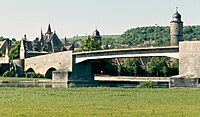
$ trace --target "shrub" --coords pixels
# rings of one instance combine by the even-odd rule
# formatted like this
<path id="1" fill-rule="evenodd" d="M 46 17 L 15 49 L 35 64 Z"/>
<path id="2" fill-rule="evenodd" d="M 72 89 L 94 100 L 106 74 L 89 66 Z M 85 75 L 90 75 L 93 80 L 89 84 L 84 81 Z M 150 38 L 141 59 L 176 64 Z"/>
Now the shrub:
<path id="1" fill-rule="evenodd" d="M 6 71 L 3 75 L 3 77 L 14 77 L 16 75 L 11 71 Z"/>
<path id="2" fill-rule="evenodd" d="M 44 76 L 43 75 L 38 73 L 39 74 L 37 74 L 33 72 L 28 72 L 26 75 L 26 77 L 31 78 L 44 78 Z"/>
<path id="3" fill-rule="evenodd" d="M 137 87 L 140 88 L 153 88 L 156 84 L 156 83 L 151 81 L 148 81 L 140 83 Z"/>
<path id="4" fill-rule="evenodd" d="M 19 77 L 19 74 L 15 74 L 15 77 Z"/>
<path id="5" fill-rule="evenodd" d="M 69 83 L 68 87 L 71 88 L 73 88 L 77 86 L 73 83 Z"/>

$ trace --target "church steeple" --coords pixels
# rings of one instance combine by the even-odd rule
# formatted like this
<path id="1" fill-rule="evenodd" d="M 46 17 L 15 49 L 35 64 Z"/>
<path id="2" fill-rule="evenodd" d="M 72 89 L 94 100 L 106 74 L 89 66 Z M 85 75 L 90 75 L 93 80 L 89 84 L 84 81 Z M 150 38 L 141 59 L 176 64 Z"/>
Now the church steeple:
<path id="1" fill-rule="evenodd" d="M 41 41 L 45 40 L 44 39 L 44 35 L 42 29 L 41 30 Z"/>
<path id="2" fill-rule="evenodd" d="M 47 30 L 46 34 L 52 34 L 51 27 L 50 23 L 48 26 L 48 30 Z"/>
<path id="3" fill-rule="evenodd" d="M 43 35 L 43 32 L 41 27 L 41 35 Z"/>

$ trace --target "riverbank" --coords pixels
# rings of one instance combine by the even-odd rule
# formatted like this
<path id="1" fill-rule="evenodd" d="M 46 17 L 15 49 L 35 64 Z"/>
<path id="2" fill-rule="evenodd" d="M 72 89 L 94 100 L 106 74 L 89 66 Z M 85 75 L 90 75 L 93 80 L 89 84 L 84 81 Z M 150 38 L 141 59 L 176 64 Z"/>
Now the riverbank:
<path id="1" fill-rule="evenodd" d="M 0 77 L 0 83 L 13 83 L 28 82 L 39 82 L 37 83 L 42 82 L 51 82 L 51 79 L 43 78 L 24 78 L 10 77 Z"/>
<path id="2" fill-rule="evenodd" d="M 52 117 L 59 116 L 57 117 L 68 116 L 66 117 L 75 116 L 79 117 L 86 116 L 108 116 L 112 117 L 131 116 L 199 116 L 200 112 L 199 110 L 200 108 L 200 89 L 144 89 L 122 88 L 108 88 L 99 87 L 95 88 L 68 88 L 70 89 L 58 88 L 54 89 L 48 88 L 0 88 L 0 110 L 1 116 L 5 117 L 22 116 L 35 117 L 39 116 L 46 117 L 44 116 Z"/>

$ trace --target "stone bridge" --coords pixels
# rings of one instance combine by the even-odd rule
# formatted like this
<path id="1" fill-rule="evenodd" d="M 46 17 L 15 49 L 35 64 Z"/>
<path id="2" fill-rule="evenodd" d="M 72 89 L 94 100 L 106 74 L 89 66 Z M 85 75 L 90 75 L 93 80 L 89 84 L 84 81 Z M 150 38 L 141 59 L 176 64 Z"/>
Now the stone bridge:
<path id="1" fill-rule="evenodd" d="M 45 75 L 49 70 L 52 71 L 50 70 L 67 69 L 68 71 L 72 71 L 72 51 L 65 51 L 67 52 L 62 52 L 50 54 L 39 56 L 29 58 L 25 59 L 24 70 L 25 71 L 35 71 L 33 72 L 43 74 Z"/>

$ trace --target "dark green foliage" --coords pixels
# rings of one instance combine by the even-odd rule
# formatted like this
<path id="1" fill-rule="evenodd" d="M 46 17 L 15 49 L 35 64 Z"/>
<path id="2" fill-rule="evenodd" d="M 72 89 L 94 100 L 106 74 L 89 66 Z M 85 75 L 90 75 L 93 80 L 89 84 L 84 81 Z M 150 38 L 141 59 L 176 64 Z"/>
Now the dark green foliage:
<path id="1" fill-rule="evenodd" d="M 156 74 L 156 76 L 159 76 L 159 74 L 164 74 L 165 77 L 167 72 L 168 66 L 166 60 L 167 62 L 167 58 L 163 57 L 159 58 L 160 57 L 152 57 L 149 62 L 148 62 L 146 66 L 144 66 L 145 69 L 149 74 L 151 77 L 152 73 Z"/>
<path id="2" fill-rule="evenodd" d="M 112 60 L 111 60 L 101 59 L 103 60 L 99 60 L 92 62 L 92 69 L 93 69 L 95 74 L 105 74 L 113 76 L 113 75 L 117 75 L 118 73 L 117 69 L 117 65 L 112 62 Z"/>
<path id="3" fill-rule="evenodd" d="M 169 67 L 167 71 L 167 75 L 168 74 L 172 76 L 177 75 L 179 71 L 179 60 L 175 59 L 170 59 L 169 64 L 168 62 Z"/>
<path id="4" fill-rule="evenodd" d="M 88 38 L 81 41 L 81 50 L 84 51 L 88 51 L 99 50 L 101 47 L 101 41 L 93 38 L 93 37 L 88 36 Z"/>
<path id="5" fill-rule="evenodd" d="M 123 34 L 119 37 L 120 36 L 111 36 L 107 37 L 103 36 L 102 40 L 102 44 L 105 45 L 111 45 L 116 47 L 114 48 L 124 48 L 120 45 L 136 46 L 169 46 L 170 44 L 170 30 L 169 26 L 151 26 L 147 27 L 140 27 L 129 29 Z M 183 30 L 183 31 L 184 37 L 183 35 L 184 40 L 200 40 L 200 26 L 185 26 Z M 84 37 L 78 37 L 70 39 L 69 38 L 69 43 L 72 44 L 76 43 L 74 42 L 79 42 L 85 38 L 87 37 L 82 36 Z M 149 45 L 148 44 L 146 45 L 143 43 L 146 41 L 150 42 Z"/>
<path id="6" fill-rule="evenodd" d="M 150 41 L 150 44 L 154 46 L 169 45 L 170 34 L 169 33 L 169 27 L 151 26 L 153 27 L 143 27 L 133 28 L 128 30 L 123 34 L 121 36 L 122 40 L 121 38 L 121 44 L 127 44 L 133 46 L 139 45 L 143 45 L 144 43 L 144 41 Z"/>
<path id="7" fill-rule="evenodd" d="M 140 76 L 144 77 L 148 76 L 157 77 L 167 77 L 171 76 L 178 75 L 179 64 L 177 59 L 173 59 L 165 57 L 154 57 L 150 58 L 149 62 L 148 62 L 143 65 L 142 65 L 140 60 L 139 62 L 139 59 L 133 58 L 121 59 L 121 64 L 122 64 L 120 68 L 119 66 L 116 61 L 112 60 L 99 60 L 92 63 L 93 69 L 95 74 L 101 74 L 115 76 L 119 75 L 126 76 Z M 118 71 L 119 69 L 121 70 L 119 71 Z M 120 75 L 119 73 L 120 72 Z"/>
<path id="8" fill-rule="evenodd" d="M 114 62 L 113 64 L 112 60 L 106 60 L 104 73 L 107 74 L 109 74 L 113 76 L 114 75 L 118 75 L 118 67 Z"/>
<path id="9" fill-rule="evenodd" d="M 151 81 L 145 81 L 147 82 L 142 82 L 136 87 L 141 88 L 154 88 L 155 85 L 156 87 L 156 83 Z"/>
<path id="10" fill-rule="evenodd" d="M 127 30 L 123 35 L 122 33 L 121 38 L 118 42 L 122 44 L 127 44 L 133 46 L 139 45 L 143 47 L 144 41 L 150 41 L 150 45 L 148 46 L 169 46 L 170 44 L 170 32 L 169 26 L 152 26 L 150 27 L 142 27 L 134 28 Z M 200 40 L 200 26 L 185 26 L 183 30 L 184 38 L 184 40 Z"/>
<path id="11" fill-rule="evenodd" d="M 5 38 L 1 36 L 0 38 L 0 42 L 1 41 L 7 40 Z"/>
<path id="12" fill-rule="evenodd" d="M 15 73 L 15 77 L 25 77 L 25 73 L 24 73 L 23 69 L 17 66 L 16 65 Z"/>
<path id="13" fill-rule="evenodd" d="M 17 59 L 21 56 L 19 55 L 20 53 L 20 42 L 17 42 L 10 50 L 8 56 L 9 54 L 9 58 L 13 59 Z"/>
<path id="14" fill-rule="evenodd" d="M 0 51 L 0 57 L 4 56 L 3 55 L 1 48 Z"/>
<path id="15" fill-rule="evenodd" d="M 27 78 L 44 78 L 44 76 L 43 75 L 32 72 L 28 72 L 26 75 Z"/>
<path id="16" fill-rule="evenodd" d="M 112 37 L 108 38 L 103 38 L 102 41 L 102 45 L 106 45 L 117 46 L 118 44 L 116 42 L 116 38 L 110 38 Z"/>
<path id="17" fill-rule="evenodd" d="M 14 72 L 10 71 L 6 71 L 3 75 L 3 77 L 15 77 L 15 76 Z"/>
<path id="18" fill-rule="evenodd" d="M 138 59 L 134 58 L 128 58 L 127 60 L 126 58 L 123 64 L 123 68 L 124 68 L 126 73 L 129 73 L 127 75 L 133 76 L 131 75 L 137 76 L 140 71 L 142 70 L 141 65 Z"/>

